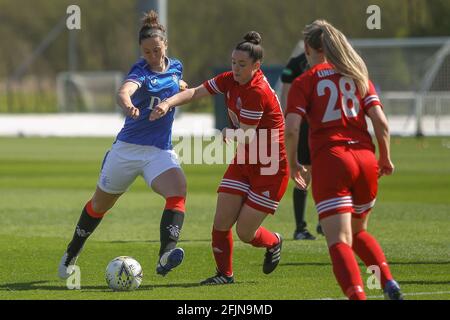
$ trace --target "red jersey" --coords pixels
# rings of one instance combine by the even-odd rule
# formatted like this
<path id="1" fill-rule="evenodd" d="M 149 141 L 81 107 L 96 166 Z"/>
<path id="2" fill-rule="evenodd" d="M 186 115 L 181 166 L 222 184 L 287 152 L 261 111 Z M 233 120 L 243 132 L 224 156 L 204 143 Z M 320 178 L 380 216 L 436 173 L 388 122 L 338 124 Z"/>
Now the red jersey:
<path id="1" fill-rule="evenodd" d="M 370 80 L 367 94 L 362 98 L 353 79 L 343 76 L 335 71 L 330 63 L 322 63 L 315 66 L 294 80 L 289 92 L 286 113 L 296 113 L 307 118 L 310 128 L 309 141 L 312 157 L 323 147 L 341 143 L 358 144 L 371 150 L 375 149 L 368 131 L 365 116 L 369 108 L 381 104 L 374 86 Z"/>
<path id="2" fill-rule="evenodd" d="M 225 72 L 203 83 L 206 89 L 212 94 L 224 94 L 229 117 L 235 130 L 239 127 L 240 123 L 256 126 L 257 135 L 258 141 L 267 137 L 268 145 L 275 143 L 279 145 L 280 160 L 286 160 L 286 154 L 284 140 L 284 118 L 280 104 L 275 92 L 271 87 L 262 71 L 258 70 L 253 77 L 248 83 L 241 85 L 233 79 L 233 72 Z M 267 129 L 266 135 L 262 136 L 262 129 Z M 272 148 L 269 146 L 268 154 L 270 154 Z"/>

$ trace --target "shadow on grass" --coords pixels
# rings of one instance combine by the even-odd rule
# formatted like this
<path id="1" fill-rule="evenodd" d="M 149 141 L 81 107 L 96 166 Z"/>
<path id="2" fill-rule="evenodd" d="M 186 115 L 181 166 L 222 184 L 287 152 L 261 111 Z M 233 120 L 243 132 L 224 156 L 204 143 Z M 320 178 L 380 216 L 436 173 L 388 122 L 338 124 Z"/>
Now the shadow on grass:
<path id="1" fill-rule="evenodd" d="M 445 265 L 450 264 L 450 261 L 421 261 L 401 262 L 397 262 L 393 261 L 395 262 L 389 262 L 388 261 L 389 265 Z M 330 266 L 332 262 L 284 262 L 286 263 L 280 262 L 280 266 Z M 361 263 L 358 265 L 363 266 Z"/>
<path id="2" fill-rule="evenodd" d="M 114 244 L 129 243 L 160 243 L 160 240 L 119 240 L 116 240 L 112 241 L 105 241 L 105 242 Z M 179 240 L 178 243 L 200 242 L 211 242 L 211 239 L 198 239 L 194 240 Z"/>
<path id="3" fill-rule="evenodd" d="M 399 280 L 399 283 L 402 285 L 450 285 L 450 281 L 449 280 L 439 281 L 430 281 L 426 280 L 420 281 L 405 281 Z"/>
<path id="4" fill-rule="evenodd" d="M 31 282 L 14 283 L 4 284 L 0 284 L 0 291 L 21 291 L 40 290 L 63 291 L 72 291 L 67 288 L 64 284 L 58 285 L 60 286 L 51 285 L 52 281 L 33 281 Z M 210 286 L 204 286 L 197 282 L 198 283 L 179 283 L 152 285 L 141 285 L 137 291 L 146 290 L 150 290 L 158 288 L 182 288 L 205 287 L 212 287 Z M 89 285 L 85 286 L 81 285 L 81 291 L 88 290 L 92 290 L 102 292 L 112 292 L 112 290 L 108 288 L 106 284 L 101 286 L 95 286 Z M 251 281 L 246 281 L 242 283 L 254 284 L 257 282 Z M 236 285 L 242 282 L 237 281 Z"/>
<path id="5" fill-rule="evenodd" d="M 280 262 L 279 267 L 290 266 L 330 266 L 331 264 L 332 263 L 326 262 L 285 262 L 287 263 Z"/>
<path id="6" fill-rule="evenodd" d="M 419 261 L 413 262 L 415 261 L 407 262 L 389 262 L 388 260 L 388 264 L 391 265 L 445 265 L 450 264 L 450 261 Z"/>

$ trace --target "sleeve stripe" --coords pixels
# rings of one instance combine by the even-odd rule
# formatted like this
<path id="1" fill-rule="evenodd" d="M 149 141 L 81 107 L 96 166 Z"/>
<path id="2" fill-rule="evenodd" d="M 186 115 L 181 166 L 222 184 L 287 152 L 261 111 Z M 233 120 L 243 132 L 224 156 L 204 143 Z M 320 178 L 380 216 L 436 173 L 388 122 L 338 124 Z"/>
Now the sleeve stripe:
<path id="1" fill-rule="evenodd" d="M 373 98 L 368 100 L 366 100 L 365 99 L 364 104 L 367 105 L 372 102 L 374 101 L 379 102 L 381 101 L 376 97 Z"/>
<path id="2" fill-rule="evenodd" d="M 241 109 L 240 113 L 242 114 L 243 113 L 249 115 L 261 115 L 265 112 L 261 111 L 253 111 L 245 109 Z"/>
<path id="3" fill-rule="evenodd" d="M 297 109 L 303 113 L 305 113 L 306 115 L 306 110 L 302 107 L 296 107 L 296 109 Z"/>
<path id="4" fill-rule="evenodd" d="M 138 81 L 134 79 L 130 79 L 128 78 L 124 80 L 126 81 L 124 82 L 132 82 L 138 85 L 139 89 L 141 87 L 141 83 Z"/>
<path id="5" fill-rule="evenodd" d="M 241 109 L 240 114 L 241 118 L 243 118 L 253 120 L 260 120 L 262 117 L 264 112 L 262 111 L 252 111 L 244 109 Z"/>
<path id="6" fill-rule="evenodd" d="M 212 79 L 208 81 L 209 86 L 210 84 L 211 89 L 217 93 L 222 93 L 218 88 L 214 80 L 215 79 Z"/>
<path id="7" fill-rule="evenodd" d="M 241 114 L 241 118 L 243 118 L 251 120 L 259 120 L 262 118 L 260 117 L 252 117 L 246 116 Z"/>
<path id="8" fill-rule="evenodd" d="M 375 98 L 379 99 L 377 95 L 369 95 L 371 96 L 367 96 L 364 100 L 365 103 L 367 100 L 371 100 L 371 99 Z"/>

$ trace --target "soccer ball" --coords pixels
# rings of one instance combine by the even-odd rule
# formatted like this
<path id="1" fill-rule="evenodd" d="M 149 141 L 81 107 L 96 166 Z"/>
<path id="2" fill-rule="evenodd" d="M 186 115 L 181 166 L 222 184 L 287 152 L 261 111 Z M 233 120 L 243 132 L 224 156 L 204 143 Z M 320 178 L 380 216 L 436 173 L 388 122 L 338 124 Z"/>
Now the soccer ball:
<path id="1" fill-rule="evenodd" d="M 131 291 L 136 289 L 140 286 L 143 277 L 143 273 L 141 265 L 134 258 L 127 256 L 119 256 L 112 260 L 108 265 L 106 269 L 106 281 L 108 285 L 112 290 L 117 291 Z"/>

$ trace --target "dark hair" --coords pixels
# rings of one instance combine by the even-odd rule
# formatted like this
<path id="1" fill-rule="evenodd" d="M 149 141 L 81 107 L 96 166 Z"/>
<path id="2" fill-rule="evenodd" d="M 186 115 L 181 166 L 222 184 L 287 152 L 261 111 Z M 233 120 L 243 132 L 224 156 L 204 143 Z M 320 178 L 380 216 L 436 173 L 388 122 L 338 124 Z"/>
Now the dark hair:
<path id="1" fill-rule="evenodd" d="M 250 31 L 243 37 L 245 41 L 239 42 L 234 50 L 238 50 L 248 52 L 248 53 L 251 59 L 252 57 L 253 62 L 260 61 L 262 60 L 264 51 L 263 48 L 260 43 L 261 43 L 262 39 L 259 33 L 255 31 Z"/>
<path id="2" fill-rule="evenodd" d="M 139 32 L 139 44 L 141 44 L 142 40 L 149 38 L 155 37 L 159 37 L 165 41 L 166 39 L 166 35 L 164 26 L 159 23 L 158 14 L 153 10 L 143 14 L 144 16 L 141 21 L 142 22 L 142 26 Z"/>

